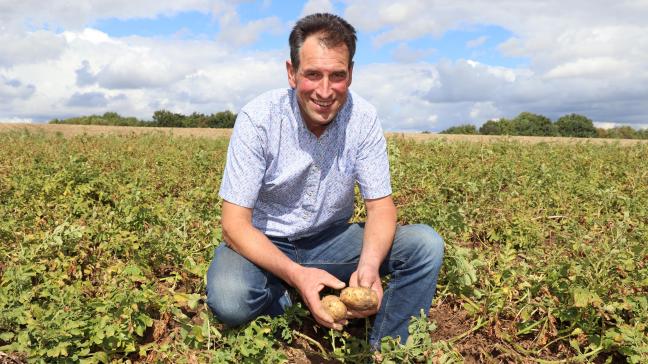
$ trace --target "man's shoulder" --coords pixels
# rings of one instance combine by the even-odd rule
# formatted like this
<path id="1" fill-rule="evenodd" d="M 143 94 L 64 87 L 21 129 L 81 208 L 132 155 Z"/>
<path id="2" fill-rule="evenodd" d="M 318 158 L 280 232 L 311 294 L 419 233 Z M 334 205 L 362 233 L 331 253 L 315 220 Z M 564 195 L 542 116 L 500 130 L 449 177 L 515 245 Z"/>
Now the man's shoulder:
<path id="1" fill-rule="evenodd" d="M 266 119 L 269 114 L 280 113 L 287 108 L 290 109 L 290 96 L 291 90 L 286 88 L 279 89 L 275 89 L 267 91 L 259 95 L 247 103 L 240 111 L 246 113 L 251 117 L 259 117 Z"/>
<path id="2" fill-rule="evenodd" d="M 351 101 L 351 108 L 347 111 L 351 113 L 352 118 L 367 119 L 375 119 L 377 116 L 377 111 L 375 106 L 355 92 L 351 90 L 349 94 Z"/>
<path id="3" fill-rule="evenodd" d="M 356 93 L 351 91 L 349 94 L 350 102 L 343 112 L 346 114 L 342 117 L 346 120 L 346 127 L 348 135 L 356 137 L 360 140 L 364 140 L 368 133 L 375 128 L 380 128 L 380 123 L 376 107 L 368 101 Z"/>

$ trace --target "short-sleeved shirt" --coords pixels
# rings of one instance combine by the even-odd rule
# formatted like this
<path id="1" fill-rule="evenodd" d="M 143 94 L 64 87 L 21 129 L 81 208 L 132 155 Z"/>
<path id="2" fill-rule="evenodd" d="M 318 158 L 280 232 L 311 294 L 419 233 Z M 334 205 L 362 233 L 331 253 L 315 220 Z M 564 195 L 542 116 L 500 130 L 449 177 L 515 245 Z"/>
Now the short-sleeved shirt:
<path id="1" fill-rule="evenodd" d="M 302 119 L 294 89 L 279 89 L 264 93 L 243 107 L 238 115 L 228 148 L 226 164 L 219 193 L 224 200 L 237 205 L 253 209 L 252 224 L 266 235 L 294 240 L 315 234 L 334 224 L 348 221 L 353 213 L 354 203 L 354 186 L 357 181 L 363 199 L 376 199 L 392 194 L 385 138 L 375 108 L 353 92 L 349 92 L 347 99 L 336 116 L 319 138 L 308 130 Z"/>

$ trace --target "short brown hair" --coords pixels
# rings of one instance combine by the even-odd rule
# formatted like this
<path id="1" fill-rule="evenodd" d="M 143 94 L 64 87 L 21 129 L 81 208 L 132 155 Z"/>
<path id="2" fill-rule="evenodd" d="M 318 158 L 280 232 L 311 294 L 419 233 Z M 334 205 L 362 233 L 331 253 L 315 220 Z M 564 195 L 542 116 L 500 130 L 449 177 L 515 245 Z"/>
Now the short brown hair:
<path id="1" fill-rule="evenodd" d="M 304 17 L 297 22 L 293 28 L 289 36 L 290 54 L 291 62 L 294 69 L 298 69 L 300 62 L 299 55 L 299 51 L 305 40 L 308 36 L 317 33 L 322 33 L 323 37 L 319 40 L 327 47 L 334 47 L 345 43 L 349 53 L 349 65 L 351 65 L 355 53 L 357 37 L 355 29 L 349 23 L 339 16 L 327 13 L 316 13 Z"/>

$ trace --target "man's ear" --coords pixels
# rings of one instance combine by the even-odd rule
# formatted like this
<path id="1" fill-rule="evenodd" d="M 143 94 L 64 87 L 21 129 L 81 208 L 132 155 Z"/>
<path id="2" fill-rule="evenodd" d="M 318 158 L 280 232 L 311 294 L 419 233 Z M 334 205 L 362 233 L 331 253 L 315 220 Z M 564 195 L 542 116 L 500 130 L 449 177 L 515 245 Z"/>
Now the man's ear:
<path id="1" fill-rule="evenodd" d="M 352 82 L 352 78 L 354 62 L 352 60 L 349 67 L 348 82 L 347 87 L 349 87 L 350 86 Z"/>
<path id="2" fill-rule="evenodd" d="M 296 69 L 295 71 L 290 60 L 286 60 L 286 67 L 288 79 L 289 84 L 292 89 L 296 88 Z"/>

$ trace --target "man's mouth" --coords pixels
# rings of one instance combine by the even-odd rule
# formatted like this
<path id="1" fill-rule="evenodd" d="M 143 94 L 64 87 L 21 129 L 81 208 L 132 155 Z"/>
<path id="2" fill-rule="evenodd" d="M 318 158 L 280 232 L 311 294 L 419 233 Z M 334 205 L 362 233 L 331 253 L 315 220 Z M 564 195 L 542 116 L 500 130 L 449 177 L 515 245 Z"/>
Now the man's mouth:
<path id="1" fill-rule="evenodd" d="M 327 108 L 333 105 L 334 101 L 326 101 L 312 100 L 314 103 L 320 107 L 325 108 Z"/>

